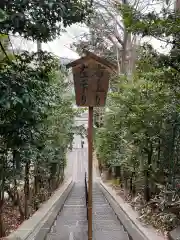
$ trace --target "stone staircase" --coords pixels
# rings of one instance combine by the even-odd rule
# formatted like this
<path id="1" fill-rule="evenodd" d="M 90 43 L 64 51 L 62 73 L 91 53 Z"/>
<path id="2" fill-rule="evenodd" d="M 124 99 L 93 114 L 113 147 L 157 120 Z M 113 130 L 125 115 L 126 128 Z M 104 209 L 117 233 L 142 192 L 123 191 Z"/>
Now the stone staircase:
<path id="1" fill-rule="evenodd" d="M 129 236 L 120 223 L 115 213 L 100 190 L 97 184 L 95 183 L 93 187 L 93 240 L 129 240 Z"/>
<path id="2" fill-rule="evenodd" d="M 63 208 L 59 213 L 51 229 L 51 230 L 45 240 L 87 240 L 87 226 L 85 198 L 84 188 L 84 184 L 82 183 L 76 183 L 68 197 L 65 203 Z"/>
<path id="3" fill-rule="evenodd" d="M 88 226 L 86 216 L 86 211 L 84 187 L 84 183 L 76 183 L 66 201 L 63 208 L 57 217 L 55 222 L 45 240 L 88 240 L 87 231 L 88 233 Z M 104 196 L 100 190 L 96 182 L 93 187 L 93 240 L 129 240 L 128 234 L 120 223 L 116 215 Z"/>

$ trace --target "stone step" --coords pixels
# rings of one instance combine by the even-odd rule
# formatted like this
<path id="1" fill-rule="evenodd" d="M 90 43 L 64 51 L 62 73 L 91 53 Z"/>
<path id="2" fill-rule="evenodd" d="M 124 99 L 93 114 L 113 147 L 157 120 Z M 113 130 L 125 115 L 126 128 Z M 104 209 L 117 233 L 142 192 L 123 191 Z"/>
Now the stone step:
<path id="1" fill-rule="evenodd" d="M 108 231 L 113 231 L 111 232 L 116 231 L 124 231 L 124 227 L 120 224 L 120 222 L 112 220 L 96 220 L 92 222 L 94 223 L 93 226 L 95 230 Z"/>
<path id="2" fill-rule="evenodd" d="M 61 212 L 60 211 L 55 222 L 51 230 L 46 239 L 47 240 L 88 240 L 87 233 L 88 232 L 87 211 L 85 203 L 85 189 L 83 185 L 79 186 L 78 187 L 78 183 L 77 183 L 68 197 Z M 104 196 L 100 190 L 96 185 L 93 189 L 93 240 L 129 240 L 129 238 L 123 227 L 119 221 L 115 213 Z"/>
<path id="3" fill-rule="evenodd" d="M 60 235 L 65 229 L 67 231 L 68 229 L 68 232 L 80 232 L 78 233 L 83 232 L 87 232 L 88 230 L 88 225 L 86 224 L 84 225 L 80 224 L 82 225 L 76 224 L 78 225 L 74 224 L 76 225 L 63 225 L 59 226 L 61 225 L 54 226 L 53 231 L 50 233 L 55 233 Z"/>
<path id="4" fill-rule="evenodd" d="M 75 201 L 69 200 L 71 201 L 67 201 L 66 204 L 67 205 L 76 207 L 75 206 L 79 207 L 77 206 L 80 206 L 78 205 L 85 206 L 84 204 L 85 200 L 81 201 Z"/>
<path id="5" fill-rule="evenodd" d="M 67 222 L 81 221 L 85 219 L 86 219 L 86 215 L 85 214 L 83 215 L 73 215 L 70 217 L 69 215 L 65 216 L 61 216 L 61 215 L 58 217 L 56 221 L 58 222 L 56 223 L 63 223 L 63 221 L 66 226 Z"/>
<path id="6" fill-rule="evenodd" d="M 112 221 L 120 223 L 119 222 L 117 216 L 114 214 L 112 215 L 93 215 L 93 220 L 96 221 Z"/>
<path id="7" fill-rule="evenodd" d="M 85 224 L 84 220 L 78 220 L 80 221 L 72 220 L 67 220 L 66 222 L 64 221 L 57 221 L 56 225 L 53 226 L 53 228 L 52 232 L 61 232 L 63 229 L 68 228 L 74 229 L 75 228 L 83 230 L 87 230 L 88 225 L 87 222 Z M 117 222 L 116 224 L 111 222 L 112 221 L 93 221 L 93 230 L 96 231 L 124 231 L 124 227 Z"/>
<path id="8" fill-rule="evenodd" d="M 46 240 L 88 240 L 88 235 L 87 231 L 79 232 L 80 231 L 71 232 L 63 231 L 60 233 L 53 233 L 49 234 Z M 118 231 L 114 232 L 110 231 L 97 231 L 93 233 L 93 240 L 129 240 L 129 237 L 127 233 L 125 232 Z"/>
<path id="9" fill-rule="evenodd" d="M 66 222 L 62 221 L 58 221 L 57 220 L 56 225 L 54 225 L 51 232 L 62 233 L 60 232 L 64 230 L 62 229 L 75 229 L 81 231 L 86 231 L 88 230 L 88 226 L 87 221 L 82 220 L 78 221 L 74 220 L 67 220 Z M 111 222 L 112 221 L 93 221 L 93 231 L 124 231 L 124 229 L 122 225 L 121 225 L 117 222 L 116 224 Z"/>
<path id="10" fill-rule="evenodd" d="M 129 240 L 129 237 L 127 233 L 123 231 L 97 231 L 94 233 L 93 240 Z"/>
<path id="11" fill-rule="evenodd" d="M 93 205 L 93 212 L 100 215 L 113 214 L 111 213 L 115 214 L 113 210 L 110 206 L 99 206 L 95 205 L 94 207 Z"/>
<path id="12" fill-rule="evenodd" d="M 61 233 L 57 232 L 59 233 L 54 233 L 48 234 L 47 238 L 45 239 L 48 240 L 88 240 L 88 235 L 86 231 L 80 231 L 82 232 L 77 231 L 73 232 L 63 231 Z"/>
<path id="13" fill-rule="evenodd" d="M 104 205 L 108 203 L 106 199 L 98 199 L 94 200 L 93 198 L 93 206 L 100 205 Z"/>
<path id="14" fill-rule="evenodd" d="M 74 207 L 75 206 L 68 205 L 64 205 L 63 212 L 69 212 L 72 214 L 80 213 L 78 214 L 84 213 L 84 212 L 86 208 L 86 207 L 82 205 L 78 206 L 78 205 Z"/>

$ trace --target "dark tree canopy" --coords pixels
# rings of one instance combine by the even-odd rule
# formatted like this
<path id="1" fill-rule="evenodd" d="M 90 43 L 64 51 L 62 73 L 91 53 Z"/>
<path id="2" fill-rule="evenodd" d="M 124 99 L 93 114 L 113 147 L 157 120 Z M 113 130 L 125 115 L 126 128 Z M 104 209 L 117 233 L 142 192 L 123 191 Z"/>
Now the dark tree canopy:
<path id="1" fill-rule="evenodd" d="M 40 0 L 42 1 L 34 0 L 2 0 L 0 4 L 1 14 L 0 29 L 1 33 L 7 34 L 11 33 L 15 34 L 18 33 L 26 38 L 36 40 L 45 41 L 43 42 L 49 41 L 55 38 L 61 31 L 63 26 L 66 27 L 72 24 L 81 22 L 85 20 L 89 14 L 91 6 L 91 1 L 86 0 L 84 1 L 73 0 L 75 1 L 67 0 L 61 0 L 63 1 L 55 0 Z"/>

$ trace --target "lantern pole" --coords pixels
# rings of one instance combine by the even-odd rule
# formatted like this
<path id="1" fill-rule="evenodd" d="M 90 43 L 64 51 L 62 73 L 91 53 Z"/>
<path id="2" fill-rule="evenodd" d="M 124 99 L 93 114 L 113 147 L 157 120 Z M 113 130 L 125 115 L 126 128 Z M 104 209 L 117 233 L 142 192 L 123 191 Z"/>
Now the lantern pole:
<path id="1" fill-rule="evenodd" d="M 88 125 L 88 240 L 92 240 L 92 191 L 93 173 L 93 166 L 92 162 L 93 158 L 93 107 L 89 107 Z"/>
<path id="2" fill-rule="evenodd" d="M 76 102 L 77 106 L 84 107 L 89 107 L 88 114 L 88 157 L 88 204 L 87 208 L 88 216 L 88 240 L 92 240 L 93 231 L 92 210 L 92 205 L 93 201 L 92 197 L 93 179 L 93 107 L 101 107 L 105 106 L 106 97 L 108 90 L 110 74 L 112 72 L 117 72 L 117 67 L 113 64 L 104 59 L 103 59 L 92 53 L 85 50 L 86 56 L 76 60 L 66 65 L 67 68 L 72 67 L 73 71 L 74 86 L 75 88 Z M 94 77 L 93 81 L 92 81 L 91 77 Z"/>

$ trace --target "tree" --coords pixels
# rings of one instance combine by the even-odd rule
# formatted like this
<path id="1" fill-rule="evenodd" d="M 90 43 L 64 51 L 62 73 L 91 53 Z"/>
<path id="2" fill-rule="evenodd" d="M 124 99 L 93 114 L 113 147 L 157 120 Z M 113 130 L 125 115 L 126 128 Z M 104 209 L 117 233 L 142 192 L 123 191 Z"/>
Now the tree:
<path id="1" fill-rule="evenodd" d="M 51 41 L 53 39 L 62 31 L 63 26 L 66 27 L 74 23 L 82 22 L 87 18 L 90 11 L 91 6 L 92 2 L 86 1 L 77 1 L 73 2 L 69 0 L 67 1 L 59 2 L 58 0 L 52 1 L 43 1 L 45 0 L 39 2 L 35 0 L 32 1 L 28 0 L 20 1 L 22 0 L 10 0 L 12 1 L 3 0 L 0 6 L 3 19 L 0 24 L 1 33 L 8 34 L 14 34 L 18 33 L 19 35 L 29 39 L 42 41 L 43 42 Z"/>
<path id="2" fill-rule="evenodd" d="M 92 11 L 91 17 L 94 21 L 88 21 L 87 26 L 89 29 L 89 33 L 85 34 L 80 37 L 80 40 L 75 42 L 74 45 L 79 54 L 84 48 L 90 50 L 103 57 L 106 57 L 108 60 L 116 62 L 118 65 L 119 70 L 119 74 L 131 74 L 134 70 L 135 66 L 135 62 L 137 58 L 137 53 L 136 53 L 139 43 L 139 41 L 136 36 L 135 32 L 129 32 L 126 27 L 125 18 L 123 18 L 123 15 L 120 10 L 122 6 L 133 6 L 137 9 L 142 12 L 147 11 L 148 6 L 152 4 L 147 1 L 134 1 L 124 0 L 119 2 L 115 1 L 94 1 Z"/>
<path id="3" fill-rule="evenodd" d="M 178 155 L 179 151 L 179 98 L 178 93 L 180 76 L 178 71 L 169 65 L 167 69 L 162 63 L 164 58 L 149 45 L 145 45 L 140 50 L 140 54 L 137 62 L 136 73 L 133 77 L 133 83 L 124 78 L 119 80 L 118 88 L 120 90 L 109 94 L 109 100 L 108 105 L 109 111 L 105 113 L 105 119 L 103 127 L 99 128 L 96 135 L 96 150 L 99 161 L 104 163 L 107 167 L 120 166 L 120 172 L 115 176 L 120 176 L 120 181 L 126 191 L 132 195 L 139 193 L 143 195 L 143 199 L 151 205 L 151 202 L 155 202 L 159 216 L 165 216 L 164 219 L 168 218 L 172 216 L 176 223 L 170 222 L 165 227 L 166 230 L 170 230 L 175 227 L 178 221 L 179 204 L 173 200 L 174 191 L 177 194 L 177 184 L 180 173 L 178 167 L 180 163 Z M 150 217 L 156 227 L 159 220 L 160 229 L 164 228 L 165 222 L 158 218 L 157 213 L 154 213 L 152 208 Z M 165 203 L 163 210 L 160 204 L 163 200 Z M 160 201 L 153 198 L 157 194 Z M 168 194 L 168 201 L 166 201 L 166 194 Z"/>
<path id="4" fill-rule="evenodd" d="M 66 153 L 69 145 L 72 141 L 73 135 L 77 130 L 74 126 L 73 121 L 77 113 L 72 106 L 72 99 L 67 90 L 67 84 L 64 79 L 66 75 L 63 69 L 60 72 L 59 65 L 59 60 L 47 52 L 32 53 L 24 52 L 22 54 L 11 57 L 7 48 L 11 34 L 17 34 L 27 39 L 43 42 L 51 41 L 62 32 L 64 28 L 74 23 L 82 22 L 87 19 L 91 9 L 92 2 L 86 1 L 65 1 L 61 2 L 57 1 L 26 1 L 15 0 L 9 1 L 3 0 L 0 5 L 0 27 L 1 31 L 0 46 L 0 55 L 1 60 L 0 69 L 0 90 L 1 94 L 0 99 L 0 237 L 2 237 L 7 233 L 5 228 L 6 220 L 3 215 L 4 195 L 4 191 L 8 192 L 13 204 L 18 206 L 21 220 L 28 219 L 33 209 L 37 210 L 40 202 L 46 200 L 63 179 L 64 175 L 64 168 L 66 164 Z M 19 189 L 20 181 L 24 184 L 23 189 Z"/>
<path id="5" fill-rule="evenodd" d="M 0 167 L 1 175 L 0 187 L 1 199 L 0 212 L 1 228 L 3 226 L 2 214 L 2 209 L 4 201 L 4 191 L 12 192 L 11 196 L 16 196 L 11 200 L 18 205 L 22 221 L 30 216 L 31 207 L 37 209 L 40 202 L 46 200 L 63 179 L 64 169 L 66 162 L 66 153 L 68 146 L 72 140 L 72 135 L 74 132 L 73 120 L 76 113 L 73 109 L 71 100 L 72 96 L 67 93 L 67 84 L 64 79 L 64 73 L 60 72 L 59 67 L 59 61 L 50 54 L 45 52 L 29 54 L 27 51 L 16 57 L 10 63 L 7 58 L 0 70 L 1 74 L 0 92 L 1 90 L 0 105 L 0 135 L 1 143 L 0 147 L 1 153 L 1 163 Z M 18 191 L 20 181 L 24 181 L 24 193 Z M 0 236 L 4 236 L 4 230 L 1 229 Z M 47 197 L 44 195 L 47 190 Z"/>

